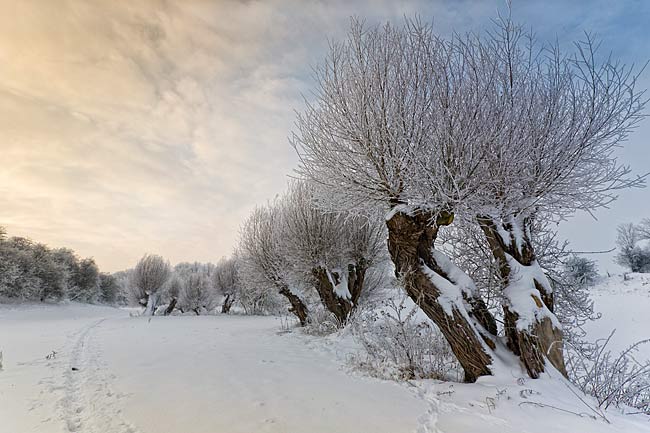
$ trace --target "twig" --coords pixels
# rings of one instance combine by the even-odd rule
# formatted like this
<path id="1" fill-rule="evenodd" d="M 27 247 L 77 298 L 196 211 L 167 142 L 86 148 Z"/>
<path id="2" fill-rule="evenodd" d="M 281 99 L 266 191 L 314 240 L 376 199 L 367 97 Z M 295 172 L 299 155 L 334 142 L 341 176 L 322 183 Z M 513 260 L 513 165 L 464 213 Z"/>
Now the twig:
<path id="1" fill-rule="evenodd" d="M 567 384 L 565 382 L 565 385 L 582 403 L 599 416 L 609 424 L 611 424 L 609 420 L 607 419 L 602 411 L 597 410 L 591 406 L 577 393 Z"/>
<path id="2" fill-rule="evenodd" d="M 580 417 L 588 417 L 593 419 L 597 419 L 597 417 L 584 412 L 580 413 L 561 408 L 552 405 L 548 405 L 543 403 L 528 401 L 524 402 L 520 402 L 519 405 L 520 406 L 527 404 L 532 405 L 538 407 L 546 408 L 550 408 L 563 412 L 576 415 Z"/>

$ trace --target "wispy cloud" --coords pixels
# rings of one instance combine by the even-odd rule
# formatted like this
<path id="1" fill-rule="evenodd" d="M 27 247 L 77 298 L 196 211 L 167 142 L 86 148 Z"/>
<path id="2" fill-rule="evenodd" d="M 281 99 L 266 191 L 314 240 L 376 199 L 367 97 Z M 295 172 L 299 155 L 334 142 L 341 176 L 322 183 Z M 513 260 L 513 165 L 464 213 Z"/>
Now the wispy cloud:
<path id="1" fill-rule="evenodd" d="M 326 1 L 185 1 L 91 2 L 79 0 L 19 2 L 0 0 L 0 141 L 0 225 L 6 225 L 11 233 L 27 235 L 55 246 L 69 246 L 88 256 L 95 256 L 104 269 L 115 270 L 129 266 L 145 252 L 158 252 L 173 260 L 214 260 L 231 252 L 240 222 L 253 207 L 280 191 L 297 160 L 287 142 L 294 116 L 310 86 L 310 67 L 324 55 L 328 37 L 337 38 L 346 30 L 351 15 L 363 16 L 372 23 L 419 13 L 425 20 L 433 17 L 442 32 L 476 29 L 488 22 L 503 2 L 462 1 L 458 2 Z M 595 29 L 629 60 L 642 53 L 634 52 L 650 41 L 644 30 L 649 12 L 645 2 L 567 4 L 559 1 L 533 7 L 529 1 L 514 6 L 522 21 L 529 22 L 546 37 L 576 38 L 583 29 Z"/>

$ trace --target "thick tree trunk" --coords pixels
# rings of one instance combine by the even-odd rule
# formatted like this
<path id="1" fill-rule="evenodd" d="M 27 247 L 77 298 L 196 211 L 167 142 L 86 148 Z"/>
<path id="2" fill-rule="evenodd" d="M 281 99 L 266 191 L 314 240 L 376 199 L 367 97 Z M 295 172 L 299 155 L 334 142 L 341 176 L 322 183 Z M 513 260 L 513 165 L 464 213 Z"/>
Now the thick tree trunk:
<path id="1" fill-rule="evenodd" d="M 175 297 L 173 297 L 165 310 L 164 315 L 167 316 L 171 314 L 176 306 L 178 299 Z"/>
<path id="2" fill-rule="evenodd" d="M 342 275 L 342 271 L 331 271 L 324 267 L 318 267 L 311 270 L 315 280 L 315 288 L 325 308 L 337 318 L 340 326 L 344 326 L 355 307 L 361 294 L 365 278 L 366 266 L 362 263 L 358 265 L 348 264 L 347 275 Z"/>
<path id="3" fill-rule="evenodd" d="M 146 306 L 144 313 L 144 315 L 154 316 L 155 312 L 157 306 L 155 293 L 152 294 L 148 294 L 148 296 Z"/>
<path id="4" fill-rule="evenodd" d="M 529 233 L 529 219 L 512 217 L 505 223 L 488 216 L 480 216 L 478 221 L 487 239 L 494 256 L 498 262 L 501 276 L 504 282 L 504 325 L 508 346 L 521 360 L 531 378 L 537 378 L 545 369 L 545 360 L 548 359 L 554 367 L 564 375 L 567 376 L 563 353 L 563 334 L 559 323 L 553 313 L 554 301 L 550 284 L 537 262 Z"/>
<path id="5" fill-rule="evenodd" d="M 406 291 L 413 300 L 440 329 L 465 372 L 465 381 L 474 382 L 478 377 L 493 374 L 489 368 L 493 358 L 491 352 L 495 347 L 492 337 L 496 330 L 496 323 L 483 302 L 476 296 L 462 292 L 435 259 L 433 252 L 433 243 L 437 236 L 438 226 L 450 224 L 454 216 L 443 211 L 437 218 L 431 213 L 407 214 L 403 212 L 396 212 L 387 222 L 389 234 L 388 245 L 389 251 L 396 268 L 396 274 L 403 279 Z M 463 301 L 467 302 L 472 308 L 469 312 L 465 309 Z"/>
<path id="6" fill-rule="evenodd" d="M 234 295 L 230 294 L 227 294 L 222 305 L 221 312 L 223 314 L 228 314 L 233 304 L 235 299 Z"/>
<path id="7" fill-rule="evenodd" d="M 291 307 L 289 309 L 299 320 L 301 326 L 305 326 L 307 324 L 308 316 L 308 309 L 304 302 L 300 298 L 300 297 L 290 291 L 288 287 L 280 287 L 279 293 L 287 298 L 290 303 Z"/>
<path id="8" fill-rule="evenodd" d="M 362 259 L 359 259 L 356 264 L 348 264 L 348 290 L 351 295 L 352 310 L 357 307 L 365 282 L 365 278 L 368 267 L 366 260 Z"/>

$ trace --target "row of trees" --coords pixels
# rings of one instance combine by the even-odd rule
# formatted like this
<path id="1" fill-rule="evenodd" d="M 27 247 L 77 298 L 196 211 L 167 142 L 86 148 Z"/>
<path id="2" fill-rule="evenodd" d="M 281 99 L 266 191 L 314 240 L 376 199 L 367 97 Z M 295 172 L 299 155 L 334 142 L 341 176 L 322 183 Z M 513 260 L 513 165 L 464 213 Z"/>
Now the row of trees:
<path id="1" fill-rule="evenodd" d="M 635 89 L 636 77 L 630 68 L 600 56 L 590 40 L 577 44 L 575 53 L 565 56 L 558 46 L 541 44 L 505 18 L 487 33 L 440 37 L 430 25 L 408 20 L 404 25 L 367 28 L 355 21 L 346 41 L 332 44 L 325 62 L 317 69 L 314 96 L 298 119 L 292 142 L 300 158 L 299 175 L 313 187 L 318 205 L 331 211 L 365 215 L 387 212 L 388 250 L 406 292 L 441 330 L 463 368 L 467 382 L 493 373 L 497 350 L 507 350 L 518 357 L 532 379 L 538 377 L 550 364 L 565 375 L 562 325 L 556 316 L 558 293 L 542 267 L 544 241 L 552 224 L 579 210 L 590 212 L 615 200 L 615 191 L 643 183 L 617 161 L 614 151 L 643 117 L 644 93 Z M 475 247 L 450 257 L 441 247 L 441 239 L 448 230 L 480 238 Z M 496 288 L 499 315 L 489 308 L 488 288 L 471 276 L 471 262 Z M 506 347 L 501 346 L 500 333 L 505 333 Z"/>
<path id="2" fill-rule="evenodd" d="M 144 314 L 153 315 L 162 306 L 162 314 L 169 315 L 175 310 L 182 312 L 192 312 L 198 315 L 211 312 L 220 304 L 222 313 L 228 313 L 240 291 L 238 281 L 236 265 L 234 259 L 223 259 L 216 264 L 208 263 L 180 263 L 173 267 L 163 257 L 156 255 L 145 255 L 134 268 L 115 274 L 117 280 L 132 303 L 144 307 Z"/>
<path id="3" fill-rule="evenodd" d="M 179 264 L 172 268 L 163 258 L 153 255 L 144 256 L 122 279 L 133 300 L 144 308 L 146 314 L 153 314 L 159 304 L 165 304 L 165 313 L 170 314 L 175 308 L 184 311 L 204 312 L 212 311 L 220 303 L 222 312 L 227 313 L 236 302 L 247 313 L 273 312 L 281 308 L 284 301 L 302 326 L 309 322 L 312 306 L 326 309 L 340 327 L 346 323 L 367 289 L 373 285 L 372 273 L 382 269 L 387 257 L 385 245 L 385 226 L 382 219 L 352 214 L 324 212 L 314 202 L 314 192 L 305 182 L 290 182 L 287 193 L 266 205 L 256 208 L 242 225 L 240 242 L 232 258 L 223 259 L 217 264 Z"/>
<path id="4" fill-rule="evenodd" d="M 322 306 L 334 316 L 340 325 L 345 324 L 369 285 L 368 274 L 385 260 L 385 226 L 379 218 L 342 212 L 334 213 L 324 211 L 315 204 L 314 190 L 304 182 L 290 182 L 287 193 L 264 206 L 256 208 L 242 226 L 239 246 L 236 253 L 239 261 L 242 284 L 246 287 L 256 288 L 262 292 L 272 290 L 286 299 L 290 306 L 290 310 L 304 326 L 309 321 L 310 297 L 316 296 Z"/>
<path id="5" fill-rule="evenodd" d="M 437 325 L 463 369 L 466 382 L 492 374 L 503 350 L 515 355 L 533 379 L 552 366 L 566 376 L 563 323 L 584 313 L 584 298 L 576 297 L 564 272 L 570 259 L 555 233 L 556 223 L 579 210 L 590 212 L 615 200 L 617 190 L 641 185 L 644 180 L 631 176 L 629 168 L 619 163 L 614 152 L 640 120 L 646 102 L 631 68 L 599 55 L 589 37 L 568 56 L 556 45 L 541 44 L 506 18 L 485 33 L 440 37 L 430 25 L 408 20 L 402 25 L 368 28 L 355 21 L 346 40 L 332 44 L 327 58 L 316 70 L 316 90 L 297 120 L 297 129 L 291 141 L 299 156 L 298 181 L 292 182 L 286 194 L 254 210 L 242 226 L 240 242 L 232 258 L 217 264 L 172 268 L 159 256 L 145 256 L 133 270 L 121 276 L 132 296 L 151 315 L 164 302 L 167 314 L 177 308 L 198 313 L 211 310 L 218 295 L 226 312 L 236 300 L 250 310 L 269 308 L 282 298 L 302 325 L 309 323 L 313 306 L 319 304 L 343 326 L 371 286 L 369 277 L 390 256 L 396 278 L 414 303 Z M 638 237 L 639 227 L 629 232 Z"/>
<path id="6" fill-rule="evenodd" d="M 79 258 L 72 250 L 65 248 L 52 249 L 43 244 L 21 237 L 8 237 L 4 228 L 0 227 L 0 296 L 23 300 L 56 300 L 67 299 L 82 302 L 94 302 L 113 303 L 118 299 L 119 287 L 116 280 L 109 274 L 101 273 L 92 258 Z"/>

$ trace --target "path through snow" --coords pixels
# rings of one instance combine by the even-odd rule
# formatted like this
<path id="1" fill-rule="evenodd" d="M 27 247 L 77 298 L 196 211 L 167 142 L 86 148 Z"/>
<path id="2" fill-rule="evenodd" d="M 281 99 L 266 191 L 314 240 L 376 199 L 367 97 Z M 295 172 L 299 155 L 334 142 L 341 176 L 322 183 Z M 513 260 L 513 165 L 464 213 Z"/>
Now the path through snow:
<path id="1" fill-rule="evenodd" d="M 414 382 L 409 385 L 374 379 L 345 370 L 343 359 L 350 348 L 345 337 L 317 338 L 295 333 L 280 333 L 280 319 L 269 317 L 219 316 L 185 317 L 130 317 L 124 310 L 84 305 L 62 305 L 0 306 L 0 350 L 4 352 L 4 368 L 0 373 L 0 433 L 368 433 L 475 433 L 533 433 L 564 432 L 617 433 L 650 432 L 650 424 L 645 417 L 623 417 L 613 412 L 607 413 L 612 425 L 594 416 L 590 407 L 568 389 L 559 375 L 546 375 L 544 380 L 525 380 L 518 368 L 497 378 L 484 378 L 476 384 L 456 384 L 431 381 Z M 607 315 L 621 319 L 616 322 L 623 336 L 633 335 L 639 324 L 631 322 L 632 331 L 625 329 L 625 316 Z M 622 302 L 613 295 L 609 302 Z M 638 314 L 635 320 L 649 317 Z"/>
<path id="2" fill-rule="evenodd" d="M 62 432 L 79 433 L 216 432 L 241 433 L 260 432 L 385 432 L 396 433 L 417 431 L 419 418 L 427 409 L 426 404 L 405 386 L 349 374 L 329 352 L 314 349 L 302 335 L 277 333 L 281 323 L 275 318 L 226 316 L 133 318 L 118 309 L 72 305 L 64 306 L 0 307 L 0 344 L 5 355 L 5 368 L 0 374 L 0 433 L 40 432 L 55 433 Z M 58 354 L 52 359 L 45 359 L 53 350 Z"/>

